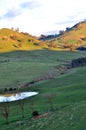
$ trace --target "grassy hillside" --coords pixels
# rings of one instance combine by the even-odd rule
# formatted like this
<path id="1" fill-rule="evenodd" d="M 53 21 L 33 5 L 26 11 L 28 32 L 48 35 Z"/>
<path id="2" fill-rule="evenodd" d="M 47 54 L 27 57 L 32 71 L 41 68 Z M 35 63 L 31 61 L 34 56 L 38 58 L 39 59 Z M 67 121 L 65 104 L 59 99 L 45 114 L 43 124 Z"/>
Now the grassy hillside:
<path id="1" fill-rule="evenodd" d="M 0 29 L 0 52 L 7 52 L 19 50 L 41 50 L 45 49 L 54 50 L 74 50 L 81 46 L 86 46 L 86 22 L 84 21 L 85 22 L 81 22 L 77 24 L 70 28 L 67 28 L 66 31 L 61 31 L 61 34 L 58 35 L 53 38 L 50 37 L 50 40 L 37 40 L 39 39 L 34 36 L 31 36 L 30 34 L 22 32 L 17 31 L 19 30 L 5 29 L 7 28 Z M 48 36 L 43 37 L 45 38 Z"/>
<path id="2" fill-rule="evenodd" d="M 5 53 L 0 54 L 0 88 L 14 88 L 14 87 L 29 81 L 31 81 L 37 77 L 40 77 L 52 71 L 49 70 L 53 70 L 56 74 L 55 78 L 42 81 L 41 81 L 30 87 L 27 87 L 21 90 L 17 90 L 17 92 L 22 91 L 36 91 L 40 93 L 36 96 L 25 100 L 24 109 L 25 118 L 22 118 L 20 106 L 19 103 L 21 102 L 13 102 L 9 104 L 10 108 L 9 121 L 10 123 L 6 125 L 5 123 L 5 119 L 2 115 L 2 110 L 3 112 L 2 106 L 5 104 L 0 103 L 0 129 L 5 130 L 40 130 L 85 130 L 86 128 L 85 120 L 86 120 L 86 89 L 86 67 L 81 67 L 72 69 L 67 72 L 67 73 L 63 74 L 59 74 L 58 70 L 58 66 L 62 64 L 64 64 L 64 60 L 69 61 L 72 59 L 75 59 L 80 57 L 84 57 L 86 56 L 86 52 L 69 52 L 63 51 L 57 52 L 59 51 L 40 50 L 42 51 L 20 51 Z M 31 104 L 32 100 L 34 105 L 34 110 L 38 110 L 39 114 L 44 114 L 44 115 L 36 119 L 32 118 L 32 113 Z M 50 106 L 49 97 L 52 97 L 53 110 L 50 109 Z"/>
<path id="3" fill-rule="evenodd" d="M 58 65 L 65 63 L 58 60 L 65 60 L 69 61 L 76 58 L 83 57 L 86 55 L 86 52 L 69 52 L 63 51 L 63 52 L 44 50 L 40 50 L 42 51 L 19 51 L 6 53 L 0 54 L 0 87 L 2 88 L 9 87 L 7 88 L 18 86 L 20 84 L 34 80 L 36 78 L 42 76 L 40 75 L 45 75 L 50 72 L 56 70 L 56 72 L 58 75 L 57 71 Z"/>
<path id="4" fill-rule="evenodd" d="M 70 31 L 66 31 L 60 40 L 63 42 L 66 42 L 70 44 L 85 44 L 86 46 L 86 40 L 81 40 L 86 37 L 86 22 L 82 22 L 80 23 L 75 25 L 75 26 L 70 29 L 68 30 Z"/>
<path id="5" fill-rule="evenodd" d="M 81 46 L 86 46 L 86 21 L 83 22 L 81 22 L 77 24 L 70 28 L 66 28 L 66 31 L 60 31 L 60 32 L 59 36 L 58 34 L 56 38 L 51 38 L 50 43 L 51 46 L 57 48 L 55 47 L 59 47 L 61 49 L 65 48 L 64 49 L 70 48 L 68 49 L 73 50 Z"/>
<path id="6" fill-rule="evenodd" d="M 77 24 L 73 27 L 66 30 L 60 37 L 53 40 L 42 42 L 44 41 L 39 41 L 36 37 L 32 36 L 27 33 L 12 30 L 4 28 L 0 30 L 0 94 L 14 93 L 18 93 L 24 91 L 36 91 L 40 93 L 38 95 L 21 101 L 12 102 L 8 104 L 0 103 L 0 129 L 3 130 L 85 130 L 86 128 L 86 99 L 86 66 L 81 67 L 73 68 L 64 71 L 62 74 L 59 69 L 60 66 L 63 66 L 69 62 L 73 59 L 81 58 L 86 56 L 86 51 L 65 51 L 68 50 L 74 50 L 78 47 L 86 44 L 86 22 L 82 22 Z M 6 106 L 10 107 L 9 108 L 9 124 L 4 123 L 6 122 L 4 117 L 7 116 L 6 110 Z M 32 117 L 32 111 L 34 110 L 38 111 L 39 115 L 36 119 Z M 24 109 L 24 116 L 22 119 L 22 106 Z M 38 81 L 33 84 L 27 84 L 33 81 Z"/>
<path id="7" fill-rule="evenodd" d="M 16 31 L 10 29 L 4 28 L 2 29 L 0 29 L 0 52 L 7 52 L 19 50 L 34 50 L 43 49 L 41 48 L 46 47 L 48 46 L 44 45 L 44 43 L 39 41 L 36 37 L 32 36 L 27 33 Z M 43 47 L 41 45 L 42 43 Z"/>

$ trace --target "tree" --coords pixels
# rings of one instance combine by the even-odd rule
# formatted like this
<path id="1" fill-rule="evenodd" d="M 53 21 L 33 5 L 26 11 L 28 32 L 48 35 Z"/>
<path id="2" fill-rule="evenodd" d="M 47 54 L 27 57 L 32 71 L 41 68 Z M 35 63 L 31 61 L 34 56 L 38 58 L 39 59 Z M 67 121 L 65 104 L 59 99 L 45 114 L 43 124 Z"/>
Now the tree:
<path id="1" fill-rule="evenodd" d="M 18 32 L 19 32 L 19 28 L 16 28 L 15 31 Z"/>
<path id="2" fill-rule="evenodd" d="M 2 114 L 5 118 L 6 120 L 6 124 L 10 123 L 8 122 L 9 112 L 10 112 L 9 109 L 9 104 L 10 103 L 6 102 L 4 103 L 3 104 L 3 110 Z"/>
<path id="3" fill-rule="evenodd" d="M 34 116 L 34 117 L 39 115 L 38 111 L 36 109 L 35 111 L 34 105 L 34 101 L 32 99 L 30 102 L 30 108 L 32 112 L 32 116 Z"/>
<path id="4" fill-rule="evenodd" d="M 80 47 L 81 43 L 81 40 L 78 40 L 77 43 L 77 47 Z"/>
<path id="5" fill-rule="evenodd" d="M 11 27 L 11 30 L 14 30 L 14 27 Z"/>
<path id="6" fill-rule="evenodd" d="M 30 102 L 30 108 L 33 114 L 34 110 L 34 101 L 32 99 Z"/>
<path id="7" fill-rule="evenodd" d="M 22 118 L 24 118 L 24 106 L 25 100 L 23 99 L 21 100 L 19 100 L 19 104 L 21 109 L 22 114 Z"/>
<path id="8" fill-rule="evenodd" d="M 71 44 L 70 47 L 70 51 L 74 51 L 76 48 L 77 47 L 73 44 Z"/>
<path id="9" fill-rule="evenodd" d="M 72 29 L 70 27 L 66 27 L 66 31 L 70 31 Z"/>
<path id="10" fill-rule="evenodd" d="M 64 33 L 64 30 L 60 30 L 59 33 L 61 35 L 65 34 Z"/>
<path id="11" fill-rule="evenodd" d="M 46 97 L 47 101 L 45 102 L 49 103 L 51 112 L 53 110 L 54 110 L 53 102 L 55 95 L 54 93 L 50 93 L 46 95 Z"/>

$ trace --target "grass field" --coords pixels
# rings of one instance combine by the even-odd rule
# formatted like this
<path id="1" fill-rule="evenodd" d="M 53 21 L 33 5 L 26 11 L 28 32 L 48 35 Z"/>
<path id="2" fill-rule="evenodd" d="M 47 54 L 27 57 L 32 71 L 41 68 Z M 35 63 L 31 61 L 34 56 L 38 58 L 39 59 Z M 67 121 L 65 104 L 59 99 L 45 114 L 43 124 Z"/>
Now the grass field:
<path id="1" fill-rule="evenodd" d="M 0 103 L 1 112 L 0 113 L 0 129 L 3 130 L 85 130 L 86 128 L 86 123 L 85 125 L 86 117 L 86 67 L 81 67 L 72 69 L 67 72 L 67 73 L 58 75 L 58 72 L 57 67 L 65 62 L 63 62 L 63 60 L 70 61 L 71 59 L 75 59 L 80 57 L 84 57 L 86 56 L 86 52 L 77 52 L 53 51 L 44 50 L 40 51 L 25 51 L 15 52 L 0 54 L 0 88 L 4 88 L 15 87 L 19 85 L 20 84 L 31 81 L 37 77 L 46 73 L 50 71 L 51 70 L 53 70 L 57 72 L 57 74 L 55 78 L 50 80 L 41 81 L 37 83 L 31 87 L 27 87 L 21 91 L 36 91 L 40 93 L 36 96 L 32 97 L 25 100 L 24 108 L 24 112 L 25 118 L 22 119 L 21 111 L 19 103 L 21 103 L 19 101 L 10 103 L 10 107 L 9 124 L 7 124 L 6 126 L 4 117 L 2 115 L 2 106 L 5 104 Z M 30 105 L 33 100 L 34 108 L 34 109 L 38 111 L 40 115 L 41 114 L 47 113 L 47 115 L 40 118 L 34 119 L 31 118 L 32 114 L 32 109 L 31 111 Z M 50 106 L 49 97 L 52 97 L 53 110 L 51 112 Z M 2 61 L 7 61 L 5 60 L 9 60 L 9 62 L 4 62 Z M 19 122 L 23 122 L 20 125 Z"/>

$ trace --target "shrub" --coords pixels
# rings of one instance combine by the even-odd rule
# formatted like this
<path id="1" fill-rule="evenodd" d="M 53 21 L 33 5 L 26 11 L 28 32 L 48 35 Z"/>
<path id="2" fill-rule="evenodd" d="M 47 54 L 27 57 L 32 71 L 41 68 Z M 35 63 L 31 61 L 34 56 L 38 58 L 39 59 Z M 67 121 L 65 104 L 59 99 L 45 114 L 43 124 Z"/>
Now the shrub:
<path id="1" fill-rule="evenodd" d="M 8 91 L 6 87 L 4 90 L 4 92 L 7 92 Z"/>
<path id="2" fill-rule="evenodd" d="M 7 40 L 7 36 L 3 36 L 2 39 L 3 40 Z"/>
<path id="3" fill-rule="evenodd" d="M 39 44 L 35 42 L 34 44 L 33 42 L 34 45 L 39 46 Z"/>
<path id="4" fill-rule="evenodd" d="M 33 111 L 32 114 L 32 116 L 38 116 L 39 115 L 38 111 Z"/>
<path id="5" fill-rule="evenodd" d="M 10 88 L 9 87 L 9 91 L 12 91 L 14 89 Z"/>
<path id="6" fill-rule="evenodd" d="M 23 42 L 23 39 L 19 39 L 16 41 L 20 42 Z"/>
<path id="7" fill-rule="evenodd" d="M 20 47 L 14 44 L 12 45 L 16 48 L 18 48 Z"/>
<path id="8" fill-rule="evenodd" d="M 2 88 L 1 90 L 0 88 L 0 94 L 4 93 L 3 92 Z"/>
<path id="9" fill-rule="evenodd" d="M 28 39 L 28 42 L 31 42 L 31 39 Z"/>
<path id="10" fill-rule="evenodd" d="M 12 40 L 16 40 L 17 38 L 17 36 L 13 34 L 11 34 L 10 37 Z"/>

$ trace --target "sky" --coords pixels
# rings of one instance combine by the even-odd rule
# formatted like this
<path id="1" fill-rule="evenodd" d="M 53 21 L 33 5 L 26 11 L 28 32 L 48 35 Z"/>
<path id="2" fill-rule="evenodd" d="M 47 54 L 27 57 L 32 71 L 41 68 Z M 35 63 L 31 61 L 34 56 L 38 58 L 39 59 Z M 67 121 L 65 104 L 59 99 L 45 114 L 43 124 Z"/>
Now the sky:
<path id="1" fill-rule="evenodd" d="M 71 27 L 77 23 L 82 21 L 86 19 L 86 0 L 0 0 L 0 29 L 3 28 L 19 28 L 20 31 L 27 32 L 32 35 L 38 36 L 42 34 L 46 34 L 44 35 L 51 34 L 58 34 L 60 30 L 65 30 L 67 26 L 68 27 Z"/>

